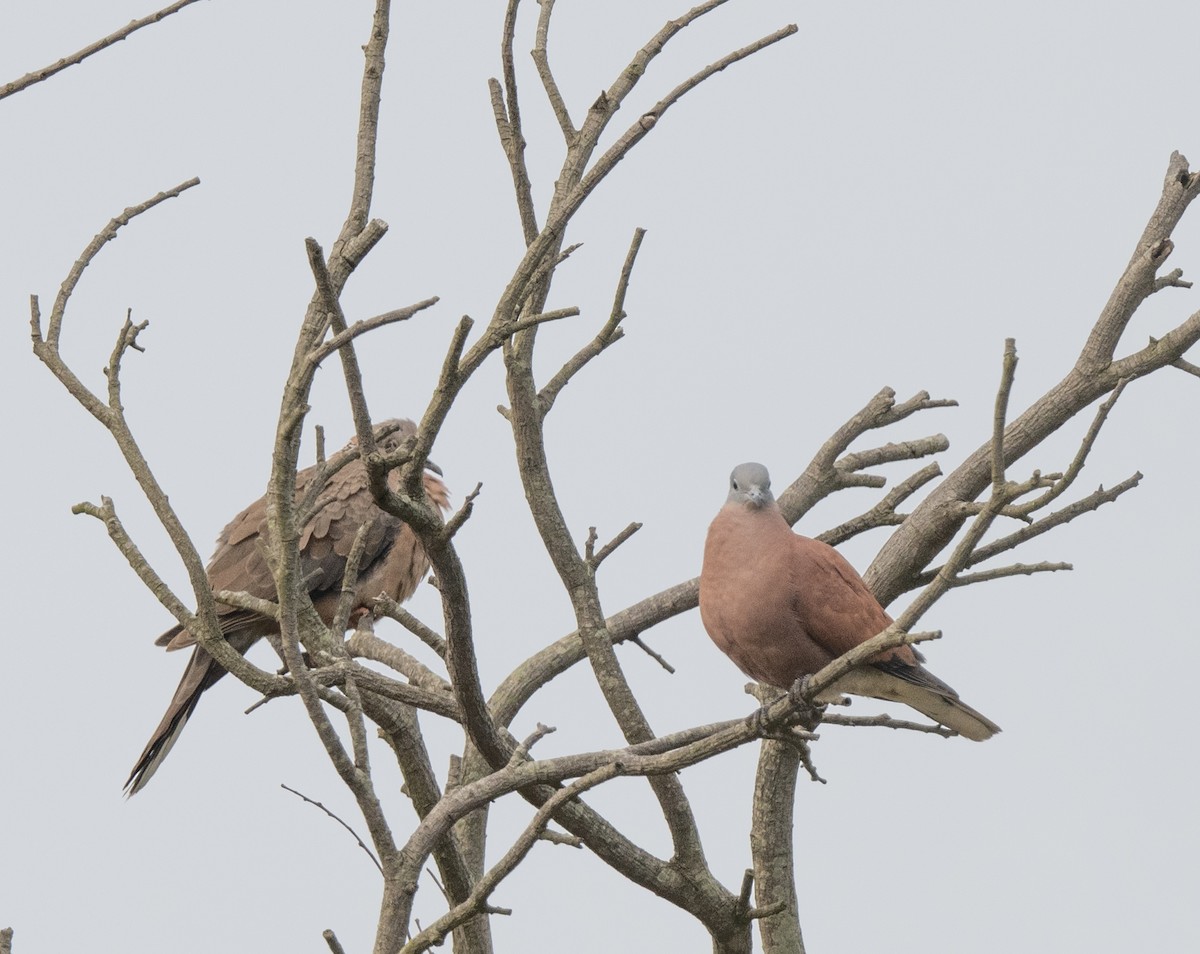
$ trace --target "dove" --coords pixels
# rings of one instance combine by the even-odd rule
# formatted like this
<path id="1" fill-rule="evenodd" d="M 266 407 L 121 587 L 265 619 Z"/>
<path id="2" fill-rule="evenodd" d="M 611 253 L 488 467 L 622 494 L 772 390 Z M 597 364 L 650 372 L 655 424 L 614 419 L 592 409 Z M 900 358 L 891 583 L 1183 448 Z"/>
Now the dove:
<path id="1" fill-rule="evenodd" d="M 371 493 L 366 468 L 361 458 L 356 457 L 329 477 L 300 536 L 300 577 L 306 581 L 314 607 L 327 625 L 332 623 L 340 599 L 346 563 L 360 526 L 366 525 L 365 548 L 360 561 L 351 620 L 370 610 L 375 599 L 383 593 L 400 602 L 410 598 L 430 566 L 427 556 L 415 533 L 400 519 L 377 508 Z M 126 782 L 126 792 L 132 796 L 147 784 L 175 743 L 203 693 L 227 673 L 184 627 L 177 625 L 160 636 L 155 643 L 171 651 L 193 646 L 192 654 L 170 704 Z M 274 580 L 262 546 L 267 537 L 267 502 L 264 496 L 239 513 L 223 530 L 206 573 L 214 591 L 246 592 L 263 600 L 276 600 Z M 262 637 L 279 631 L 278 622 L 247 610 L 219 604 L 218 617 L 222 632 L 232 647 L 243 654 Z M 408 419 L 377 424 L 376 431 L 400 425 L 378 441 L 381 451 L 394 450 L 417 430 Z M 448 491 L 431 466 L 422 477 L 428 499 L 444 511 L 448 506 Z M 297 472 L 296 499 L 301 500 L 319 469 L 315 466 Z M 358 440 L 352 440 L 339 454 L 355 451 Z M 394 488 L 398 487 L 399 471 L 388 476 Z"/>
<path id="2" fill-rule="evenodd" d="M 783 690 L 884 630 L 893 622 L 851 564 L 832 546 L 792 532 L 773 497 L 767 468 L 757 463 L 744 463 L 732 470 L 728 498 L 708 529 L 701 574 L 699 602 L 703 625 L 714 642 L 748 677 Z M 908 645 L 884 651 L 844 675 L 814 700 L 823 703 L 846 693 L 903 703 L 969 739 L 982 742 L 1001 730 L 995 723 L 960 700 L 956 691 L 924 668 L 921 657 Z"/>

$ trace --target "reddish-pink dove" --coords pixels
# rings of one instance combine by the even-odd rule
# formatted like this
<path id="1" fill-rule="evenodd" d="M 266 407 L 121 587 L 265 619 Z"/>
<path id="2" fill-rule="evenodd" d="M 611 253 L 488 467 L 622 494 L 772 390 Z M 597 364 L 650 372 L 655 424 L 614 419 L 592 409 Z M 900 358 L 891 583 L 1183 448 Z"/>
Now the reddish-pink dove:
<path id="1" fill-rule="evenodd" d="M 360 526 L 366 525 L 365 548 L 359 566 L 352 620 L 371 608 L 381 593 L 401 602 L 412 595 L 430 565 L 424 550 L 413 531 L 399 519 L 379 509 L 372 498 L 365 466 L 357 456 L 329 478 L 300 537 L 300 576 L 307 581 L 313 605 L 326 624 L 331 624 L 340 598 L 347 559 Z M 156 644 L 174 650 L 190 646 L 195 647 L 170 705 L 130 775 L 125 787 L 131 796 L 143 788 L 167 756 L 203 693 L 227 673 L 199 644 L 193 635 L 177 625 L 156 639 Z M 213 590 L 241 591 L 272 602 L 276 597 L 274 581 L 261 546 L 267 537 L 265 496 L 238 514 L 222 532 L 206 573 Z M 231 606 L 218 606 L 220 626 L 230 644 L 243 654 L 261 637 L 279 631 L 276 621 Z M 417 430 L 410 420 L 382 422 L 377 429 L 399 424 L 399 428 L 380 440 L 381 450 L 394 450 Z M 448 493 L 441 480 L 428 471 L 423 475 L 427 498 L 443 510 L 448 506 Z M 318 469 L 314 466 L 297 473 L 297 500 L 302 499 Z M 392 489 L 398 489 L 399 471 L 391 472 Z M 353 439 L 341 453 L 355 450 L 358 442 Z"/>
<path id="2" fill-rule="evenodd" d="M 789 688 L 798 678 L 815 673 L 828 663 L 887 628 L 893 622 L 852 566 L 832 546 L 794 533 L 784 519 L 771 492 L 768 471 L 762 464 L 744 463 L 731 472 L 729 497 L 708 530 L 700 582 L 700 607 L 703 623 L 713 641 L 748 676 L 778 688 Z M 982 741 L 1001 731 L 997 725 L 961 701 L 953 689 L 926 670 L 911 646 L 889 649 L 844 675 L 817 699 L 820 703 L 848 693 L 901 702 L 971 740 Z"/>

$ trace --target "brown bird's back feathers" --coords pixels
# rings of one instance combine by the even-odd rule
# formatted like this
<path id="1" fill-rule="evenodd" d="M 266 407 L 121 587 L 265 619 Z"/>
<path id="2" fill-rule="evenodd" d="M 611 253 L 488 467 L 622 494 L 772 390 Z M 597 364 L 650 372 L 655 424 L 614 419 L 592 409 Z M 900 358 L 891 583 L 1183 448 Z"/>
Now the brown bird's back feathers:
<path id="1" fill-rule="evenodd" d="M 892 621 L 853 567 L 834 548 L 791 531 L 770 492 L 766 469 L 756 464 L 742 464 L 732 472 L 730 498 L 709 527 L 700 582 L 700 607 L 703 624 L 716 645 L 753 679 L 784 689 L 884 630 Z M 905 703 L 969 739 L 980 741 L 1000 731 L 997 725 L 961 701 L 953 689 L 926 670 L 914 649 L 902 645 L 879 654 L 868 665 L 856 667 L 823 693 L 818 702 L 849 693 Z"/>
<path id="2" fill-rule="evenodd" d="M 332 622 L 340 596 L 347 559 L 360 526 L 367 526 L 364 552 L 359 567 L 354 609 L 369 610 L 375 598 L 384 593 L 400 602 L 411 596 L 430 565 L 422 546 L 413 531 L 399 519 L 377 508 L 371 495 L 365 465 L 357 457 L 332 475 L 319 495 L 313 515 L 301 532 L 300 572 L 317 612 L 327 624 Z M 126 782 L 127 793 L 133 795 L 146 785 L 175 742 L 202 695 L 227 672 L 198 644 L 194 635 L 177 625 L 155 640 L 170 651 L 194 645 L 193 653 L 166 712 Z M 213 590 L 241 591 L 266 600 L 276 600 L 275 584 L 261 546 L 267 535 L 267 509 L 265 496 L 242 511 L 223 529 L 206 573 Z M 244 654 L 259 638 L 279 630 L 275 621 L 235 607 L 217 606 L 222 633 L 236 650 Z M 423 480 L 428 499 L 445 511 L 449 496 L 443 482 L 427 470 Z M 383 450 L 395 449 L 416 431 L 411 421 L 399 421 L 400 427 L 380 441 Z M 297 500 L 302 498 L 318 470 L 314 466 L 297 473 Z M 353 440 L 341 453 L 352 451 L 358 442 Z M 381 429 L 398 422 L 391 421 L 376 426 Z M 390 479 L 398 482 L 398 471 Z"/>

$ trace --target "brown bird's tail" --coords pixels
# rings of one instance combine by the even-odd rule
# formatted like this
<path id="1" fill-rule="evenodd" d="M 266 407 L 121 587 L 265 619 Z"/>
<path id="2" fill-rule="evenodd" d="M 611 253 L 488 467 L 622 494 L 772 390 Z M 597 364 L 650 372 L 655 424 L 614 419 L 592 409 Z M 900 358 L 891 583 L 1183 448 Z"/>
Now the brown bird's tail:
<path id="1" fill-rule="evenodd" d="M 144 788 L 168 754 L 195 708 L 202 694 L 225 674 L 226 670 L 201 647 L 196 646 L 165 714 L 135 765 L 125 785 L 126 794 L 130 796 Z"/>
<path id="2" fill-rule="evenodd" d="M 955 690 L 920 666 L 911 666 L 896 660 L 889 660 L 855 668 L 836 682 L 830 689 L 835 693 L 848 693 L 904 703 L 938 723 L 973 741 L 983 741 L 1000 732 L 999 726 L 961 700 Z"/>

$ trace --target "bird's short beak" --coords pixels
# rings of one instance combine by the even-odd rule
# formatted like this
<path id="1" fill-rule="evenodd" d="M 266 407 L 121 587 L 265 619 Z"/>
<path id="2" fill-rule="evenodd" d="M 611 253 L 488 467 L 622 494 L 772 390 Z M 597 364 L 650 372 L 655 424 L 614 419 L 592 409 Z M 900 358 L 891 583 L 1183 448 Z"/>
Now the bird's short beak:
<path id="1" fill-rule="evenodd" d="M 427 459 L 425 465 L 425 469 L 429 470 L 440 476 L 444 476 L 442 469 L 435 463 L 431 460 Z"/>
<path id="2" fill-rule="evenodd" d="M 747 501 L 747 505 L 755 509 L 761 509 L 765 504 L 767 498 L 761 488 L 753 486 L 746 492 Z"/>

